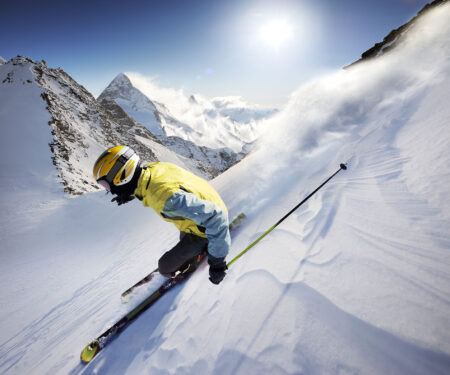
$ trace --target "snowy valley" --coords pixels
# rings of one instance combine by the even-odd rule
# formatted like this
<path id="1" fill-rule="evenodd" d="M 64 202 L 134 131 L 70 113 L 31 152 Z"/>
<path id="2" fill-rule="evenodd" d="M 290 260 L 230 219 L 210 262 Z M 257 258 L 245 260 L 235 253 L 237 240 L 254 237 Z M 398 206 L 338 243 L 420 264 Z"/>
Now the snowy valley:
<path id="1" fill-rule="evenodd" d="M 450 4 L 445 1 L 423 13 L 409 28 L 397 45 L 382 54 L 304 84 L 293 93 L 285 108 L 279 111 L 231 110 L 226 98 L 208 101 L 198 96 L 185 98 L 193 105 L 184 118 L 157 95 L 143 94 L 148 88 L 132 74 L 119 75 L 113 82 L 125 85 L 135 96 L 122 97 L 107 89 L 97 100 L 63 72 L 20 56 L 0 64 L 1 181 L 1 226 L 2 260 L 0 264 L 0 374 L 10 374 L 448 374 L 450 370 L 450 154 L 450 23 Z M 156 267 L 158 258 L 178 241 L 177 228 L 160 220 L 152 210 L 135 201 L 119 207 L 110 203 L 110 196 L 98 191 L 90 175 L 92 163 L 103 149 L 117 142 L 129 143 L 146 160 L 169 160 L 211 178 L 221 167 L 212 162 L 221 148 L 238 155 L 247 144 L 254 143 L 248 155 L 212 180 L 230 210 L 230 218 L 245 211 L 248 221 L 233 235 L 231 259 L 257 238 L 345 162 L 349 166 L 229 269 L 226 278 L 218 287 L 210 283 L 206 266 L 197 270 L 188 281 L 173 289 L 131 325 L 87 366 L 79 363 L 80 349 L 131 307 L 122 303 L 119 294 Z M 197 116 L 209 126 L 203 142 L 187 119 Z M 185 154 L 187 146 L 197 159 Z"/>

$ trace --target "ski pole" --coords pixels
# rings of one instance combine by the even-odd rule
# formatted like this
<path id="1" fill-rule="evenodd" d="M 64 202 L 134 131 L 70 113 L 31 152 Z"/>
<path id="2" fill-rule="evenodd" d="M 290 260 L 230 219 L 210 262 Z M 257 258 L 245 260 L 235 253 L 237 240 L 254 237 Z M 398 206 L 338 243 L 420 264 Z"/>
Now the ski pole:
<path id="1" fill-rule="evenodd" d="M 229 267 L 237 260 L 254 246 L 274 229 L 280 224 L 296 210 L 310 198 L 329 181 L 337 174 L 342 170 L 346 170 L 347 167 L 344 163 L 340 164 L 340 168 L 312 192 L 276 223 L 265 232 L 245 249 L 234 258 L 226 265 Z"/>

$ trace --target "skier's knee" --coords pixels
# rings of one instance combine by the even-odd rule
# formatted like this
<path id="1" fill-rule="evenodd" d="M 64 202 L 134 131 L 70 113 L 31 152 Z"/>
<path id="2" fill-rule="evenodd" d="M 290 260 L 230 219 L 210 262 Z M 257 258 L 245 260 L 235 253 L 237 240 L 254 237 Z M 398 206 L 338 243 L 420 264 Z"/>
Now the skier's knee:
<path id="1" fill-rule="evenodd" d="M 167 254 L 165 254 L 159 259 L 158 264 L 158 270 L 160 274 L 167 277 L 171 277 L 176 270 L 174 270 L 167 258 L 167 257 L 164 256 Z"/>

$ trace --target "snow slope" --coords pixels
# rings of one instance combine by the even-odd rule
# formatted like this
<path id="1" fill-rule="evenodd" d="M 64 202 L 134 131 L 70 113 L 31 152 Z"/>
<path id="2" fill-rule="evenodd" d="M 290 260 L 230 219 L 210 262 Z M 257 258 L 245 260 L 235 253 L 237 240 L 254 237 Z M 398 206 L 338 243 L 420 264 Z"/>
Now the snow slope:
<path id="1" fill-rule="evenodd" d="M 30 226 L 15 234 L 15 225 L 5 220 L 1 225 L 2 259 L 0 266 L 0 372 L 4 374 L 446 374 L 450 373 L 450 231 L 450 172 L 449 93 L 450 81 L 450 7 L 448 3 L 429 12 L 411 28 L 405 42 L 374 61 L 361 64 L 308 83 L 293 93 L 288 107 L 266 123 L 267 135 L 249 156 L 213 181 L 230 209 L 230 217 L 243 210 L 249 217 L 244 227 L 234 235 L 230 260 L 336 170 L 341 162 L 348 161 L 349 170 L 339 173 L 329 184 L 230 268 L 225 281 L 216 287 L 207 280 L 207 268 L 199 269 L 187 282 L 171 291 L 122 333 L 88 366 L 79 365 L 79 354 L 84 345 L 128 308 L 120 302 L 120 293 L 155 267 L 158 256 L 177 242 L 177 230 L 135 202 L 119 208 L 110 204 L 104 194 L 96 193 L 69 200 L 55 192 L 61 203 Z M 24 218 L 13 210 L 10 217 L 18 222 Z"/>
<path id="2" fill-rule="evenodd" d="M 38 221 L 50 211 L 52 206 L 57 204 L 61 196 L 54 197 L 55 190 L 63 190 L 54 184 L 57 179 L 57 171 L 51 162 L 51 152 L 48 144 L 53 140 L 47 123 L 52 119 L 49 113 L 45 108 L 45 104 L 41 97 L 43 90 L 34 83 L 35 76 L 31 69 L 18 67 L 7 74 L 0 74 L 0 81 L 3 85 L 0 91 L 0 114 L 2 120 L 0 124 L 1 131 L 0 146 L 4 153 L 0 161 L 0 168 L 1 210 L 0 223 L 2 230 L 2 240 L 10 230 L 19 231 L 25 229 L 34 222 Z M 9 248 L 2 246 L 2 254 Z"/>

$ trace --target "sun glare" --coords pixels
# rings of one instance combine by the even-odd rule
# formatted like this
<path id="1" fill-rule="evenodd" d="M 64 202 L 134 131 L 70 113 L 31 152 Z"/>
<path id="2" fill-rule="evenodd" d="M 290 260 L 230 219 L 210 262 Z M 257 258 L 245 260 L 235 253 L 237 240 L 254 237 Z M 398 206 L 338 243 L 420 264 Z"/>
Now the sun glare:
<path id="1" fill-rule="evenodd" d="M 288 40 L 292 37 L 292 27 L 287 21 L 283 20 L 274 20 L 263 25 L 260 30 L 261 34 L 261 38 L 268 44 L 273 47 L 277 49 L 281 46 L 280 45 Z"/>

